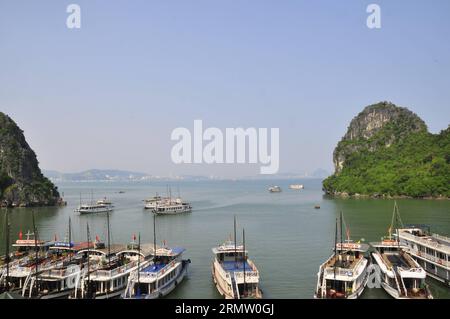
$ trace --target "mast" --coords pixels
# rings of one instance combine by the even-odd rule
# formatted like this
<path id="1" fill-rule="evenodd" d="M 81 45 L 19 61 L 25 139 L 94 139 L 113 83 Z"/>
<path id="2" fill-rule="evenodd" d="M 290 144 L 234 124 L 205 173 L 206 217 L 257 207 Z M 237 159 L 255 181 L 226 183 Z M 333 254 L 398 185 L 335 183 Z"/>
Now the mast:
<path id="1" fill-rule="evenodd" d="M 403 223 L 400 216 L 399 210 L 397 204 L 396 200 L 394 204 L 395 219 L 396 225 L 397 245 L 400 246 L 399 235 L 399 227 L 403 227 Z"/>
<path id="2" fill-rule="evenodd" d="M 238 263 L 237 252 L 236 233 L 236 216 L 234 216 L 234 242 L 235 258 L 235 265 L 237 266 Z"/>
<path id="3" fill-rule="evenodd" d="M 35 260 L 36 263 L 35 268 L 36 286 L 38 289 L 38 267 L 39 263 L 38 261 L 39 255 L 39 251 L 37 243 L 37 239 L 38 239 L 35 221 L 35 212 L 33 209 L 32 214 L 32 220 L 34 236 Z"/>
<path id="4" fill-rule="evenodd" d="M 111 251 L 110 234 L 110 224 L 109 211 L 107 211 L 107 228 L 108 246 L 108 266 L 111 267 Z"/>
<path id="5" fill-rule="evenodd" d="M 340 240 L 341 250 L 342 252 L 343 236 L 343 214 L 341 210 L 340 215 Z"/>
<path id="6" fill-rule="evenodd" d="M 6 248 L 5 253 L 6 251 L 6 271 L 5 286 L 9 285 L 8 284 L 9 276 L 9 272 L 10 254 L 9 250 L 10 240 L 10 228 L 9 219 L 8 210 L 6 207 L 6 212 L 5 216 L 6 222 L 5 224 L 6 228 L 6 241 L 5 239 Z"/>
<path id="7" fill-rule="evenodd" d="M 334 267 L 334 285 L 336 285 L 336 271 L 337 253 L 337 245 L 338 237 L 337 239 L 338 229 L 338 220 L 336 217 L 335 234 L 335 244 L 334 249 L 335 253 L 334 256 L 335 260 Z"/>
<path id="8" fill-rule="evenodd" d="M 89 223 L 87 223 L 87 244 L 88 248 L 87 257 L 87 296 L 90 297 L 90 236 L 89 227 Z"/>
<path id="9" fill-rule="evenodd" d="M 68 232 L 69 232 L 68 236 L 69 240 L 69 260 L 70 262 L 72 258 L 71 243 L 72 240 L 71 235 L 71 217 L 69 217 L 69 228 Z"/>
<path id="10" fill-rule="evenodd" d="M 139 288 L 140 280 L 140 267 L 141 251 L 141 235 L 139 231 L 138 240 L 138 263 L 137 276 L 137 280 L 138 286 Z"/>
<path id="11" fill-rule="evenodd" d="M 156 260 L 156 214 L 154 214 L 153 217 L 153 233 L 154 249 L 154 257 Z"/>
<path id="12" fill-rule="evenodd" d="M 247 257 L 246 252 L 245 233 L 245 229 L 243 229 L 243 251 L 244 256 L 243 267 L 244 275 L 243 273 L 244 287 L 244 296 L 245 298 L 247 294 L 246 281 L 246 261 Z"/>

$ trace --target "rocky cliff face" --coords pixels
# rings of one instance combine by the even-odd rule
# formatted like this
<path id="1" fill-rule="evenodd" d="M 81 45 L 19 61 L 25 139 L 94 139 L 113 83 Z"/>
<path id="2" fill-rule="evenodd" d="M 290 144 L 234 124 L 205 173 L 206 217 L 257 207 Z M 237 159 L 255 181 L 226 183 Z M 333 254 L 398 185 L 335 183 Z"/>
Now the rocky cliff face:
<path id="1" fill-rule="evenodd" d="M 448 128 L 439 134 L 432 134 L 428 132 L 426 124 L 414 113 L 405 108 L 398 107 L 388 102 L 382 102 L 367 107 L 352 120 L 345 135 L 338 144 L 333 153 L 333 160 L 335 168 L 335 173 L 323 181 L 323 189 L 329 195 L 347 196 L 438 198 L 450 198 L 450 137 Z"/>
<path id="2" fill-rule="evenodd" d="M 345 135 L 334 150 L 333 156 L 333 160 L 335 168 L 335 174 L 339 174 L 343 167 L 348 156 L 356 152 L 366 149 L 370 151 L 375 151 L 381 147 L 388 147 L 413 132 L 427 131 L 427 125 L 414 113 L 405 108 L 398 107 L 389 102 L 382 102 L 380 103 L 368 106 L 352 120 Z M 376 136 L 384 129 L 382 136 Z"/>
<path id="3" fill-rule="evenodd" d="M 13 206 L 49 206 L 57 204 L 60 197 L 56 187 L 46 178 L 42 174 L 39 168 L 37 159 L 35 154 L 26 141 L 22 131 L 10 117 L 0 112 L 0 197 L 2 201 L 2 205 Z"/>

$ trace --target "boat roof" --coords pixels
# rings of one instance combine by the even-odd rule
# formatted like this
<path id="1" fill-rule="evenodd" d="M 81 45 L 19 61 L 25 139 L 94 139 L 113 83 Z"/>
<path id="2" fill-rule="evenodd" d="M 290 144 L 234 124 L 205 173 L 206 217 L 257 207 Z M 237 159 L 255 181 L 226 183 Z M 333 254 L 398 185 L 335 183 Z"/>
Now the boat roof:
<path id="1" fill-rule="evenodd" d="M 338 251 L 353 251 L 364 252 L 368 251 L 370 246 L 368 244 L 362 243 L 349 242 L 346 242 L 342 243 L 337 243 L 337 245 L 336 246 Z"/>
<path id="2" fill-rule="evenodd" d="M 382 247 L 389 248 L 402 248 L 405 246 L 393 239 L 391 240 L 384 240 L 380 242 L 371 242 L 370 245 L 375 248 L 384 248 Z"/>
<path id="3" fill-rule="evenodd" d="M 66 242 L 54 242 L 52 246 L 50 246 L 50 249 L 69 250 L 78 252 L 88 248 L 92 249 L 96 246 L 94 242 L 70 242 L 72 243 Z"/>
<path id="4" fill-rule="evenodd" d="M 100 248 L 90 247 L 88 249 L 87 245 L 84 249 L 80 250 L 80 252 L 89 249 L 89 252 L 95 252 L 99 253 L 103 255 L 108 255 L 109 251 L 112 254 L 117 254 L 126 249 L 127 247 L 126 245 L 118 244 L 112 244 L 114 245 L 110 245 L 110 247 L 106 246 L 104 248 Z"/>
<path id="5" fill-rule="evenodd" d="M 13 244 L 11 245 L 14 247 L 32 247 L 36 246 L 43 247 L 48 247 L 52 245 L 53 245 L 54 242 L 50 241 L 46 241 L 40 240 L 35 241 L 34 239 L 27 239 L 23 240 L 19 239 Z"/>
<path id="6" fill-rule="evenodd" d="M 435 250 L 438 250 L 450 255 L 450 238 L 448 237 L 436 234 L 428 235 L 424 233 L 423 235 L 419 236 L 413 234 L 410 232 L 417 231 L 422 231 L 422 229 L 417 227 L 412 228 L 404 228 L 398 230 L 400 235 L 407 239 L 412 240 L 418 243 L 429 247 Z"/>
<path id="7" fill-rule="evenodd" d="M 175 257 L 182 254 L 185 250 L 184 248 L 180 247 L 167 248 L 165 247 L 161 247 L 156 249 L 156 256 L 162 256 Z"/>
<path id="8" fill-rule="evenodd" d="M 244 252 L 244 247 L 241 245 L 239 245 L 235 246 L 234 242 L 230 241 L 228 241 L 217 247 L 214 247 L 212 250 L 214 254 L 231 253 L 237 252 L 240 253 Z M 246 253 L 249 251 L 245 250 L 245 254 Z"/>

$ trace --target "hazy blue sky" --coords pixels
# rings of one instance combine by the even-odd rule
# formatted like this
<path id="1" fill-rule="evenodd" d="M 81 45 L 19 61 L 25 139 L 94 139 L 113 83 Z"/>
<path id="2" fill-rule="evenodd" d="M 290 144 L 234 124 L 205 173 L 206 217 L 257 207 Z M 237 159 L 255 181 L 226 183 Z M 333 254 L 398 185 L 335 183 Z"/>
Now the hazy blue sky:
<path id="1" fill-rule="evenodd" d="M 0 110 L 10 115 L 23 129 L 43 168 L 68 172 L 92 168 L 110 168 L 136 170 L 156 174 L 210 174 L 231 176 L 258 174 L 259 165 L 243 166 L 173 165 L 170 159 L 170 131 L 179 126 L 191 128 L 195 119 L 202 119 L 205 126 L 226 127 L 280 127 L 280 172 L 311 171 L 320 167 L 332 170 L 332 149 L 345 132 L 350 120 L 366 105 L 385 100 L 408 107 L 425 120 L 433 133 L 446 128 L 450 118 L 450 0 L 420 1 L 336 1 L 190 0 L 170 1 L 75 1 L 10 1 L 0 0 Z M 82 12 L 82 29 L 74 30 L 66 29 L 66 6 L 71 3 L 80 4 Z M 382 10 L 382 29 L 368 30 L 366 8 L 369 3 L 378 3 Z"/>

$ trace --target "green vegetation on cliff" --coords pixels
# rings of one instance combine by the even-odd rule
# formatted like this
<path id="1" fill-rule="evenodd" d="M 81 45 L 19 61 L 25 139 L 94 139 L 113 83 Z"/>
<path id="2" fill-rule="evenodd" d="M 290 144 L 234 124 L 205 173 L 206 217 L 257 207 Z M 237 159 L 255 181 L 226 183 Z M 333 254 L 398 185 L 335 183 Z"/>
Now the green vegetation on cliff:
<path id="1" fill-rule="evenodd" d="M 368 107 L 353 120 L 346 135 L 339 143 L 334 153 L 335 174 L 327 178 L 323 183 L 323 187 L 326 193 L 335 195 L 344 194 L 352 195 L 356 194 L 374 196 L 405 196 L 418 198 L 431 197 L 450 197 L 450 127 L 440 133 L 435 135 L 428 132 L 424 123 L 415 114 L 404 108 L 399 108 L 392 104 L 384 102 Z"/>
<path id="2" fill-rule="evenodd" d="M 29 146 L 25 139 L 23 132 L 10 117 L 0 111 L 0 197 L 2 205 L 15 206 L 45 206 L 58 204 L 59 194 L 56 187 L 46 178 L 42 174 L 39 168 L 35 153 Z"/>

